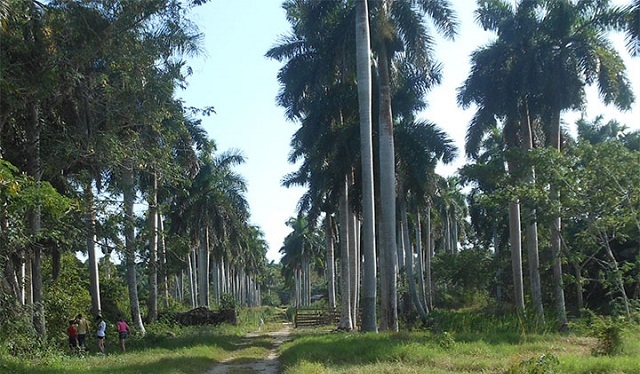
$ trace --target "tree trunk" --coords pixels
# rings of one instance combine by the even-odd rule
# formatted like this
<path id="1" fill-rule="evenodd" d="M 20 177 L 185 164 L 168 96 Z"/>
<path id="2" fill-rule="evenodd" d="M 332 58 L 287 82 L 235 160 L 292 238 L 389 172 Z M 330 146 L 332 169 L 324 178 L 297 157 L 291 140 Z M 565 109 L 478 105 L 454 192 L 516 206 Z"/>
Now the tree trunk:
<path id="1" fill-rule="evenodd" d="M 98 264 L 96 253 L 96 221 L 95 213 L 94 196 L 92 188 L 92 181 L 90 180 L 84 187 L 84 193 L 86 208 L 87 209 L 85 217 L 86 241 L 86 247 L 88 255 L 90 290 L 92 305 L 92 311 L 93 315 L 97 315 L 101 313 L 101 305 L 99 279 Z"/>
<path id="2" fill-rule="evenodd" d="M 415 238 L 417 259 L 418 283 L 418 296 L 422 305 L 425 311 L 425 313 L 429 313 L 430 311 L 427 301 L 426 293 L 425 289 L 424 272 L 424 255 L 422 247 L 422 237 L 421 218 L 420 209 L 417 209 L 416 217 Z"/>
<path id="3" fill-rule="evenodd" d="M 213 296 L 215 304 L 220 305 L 221 285 L 221 279 L 220 262 L 214 254 L 212 261 L 212 269 L 214 281 L 213 292 Z"/>
<path id="4" fill-rule="evenodd" d="M 169 299 L 167 267 L 166 254 L 166 246 L 164 226 L 164 220 L 162 214 L 158 211 L 158 237 L 159 239 L 158 244 L 159 264 L 158 269 L 159 277 L 158 288 L 161 295 L 163 305 L 166 311 L 169 307 Z"/>
<path id="5" fill-rule="evenodd" d="M 450 253 L 452 254 L 453 252 L 451 244 L 450 223 L 450 217 L 448 208 L 445 207 L 444 214 L 443 212 L 444 220 L 444 224 L 443 222 L 444 227 L 443 242 L 444 249 L 446 253 Z"/>
<path id="6" fill-rule="evenodd" d="M 369 332 L 377 331 L 376 301 L 377 286 L 375 238 L 375 221 L 373 148 L 372 141 L 372 87 L 370 38 L 367 0 L 358 0 L 356 4 L 356 49 L 359 109 L 360 117 L 360 124 L 363 204 L 362 223 L 362 250 L 364 258 L 364 263 L 362 283 L 363 290 L 362 313 L 362 331 Z"/>
<path id="7" fill-rule="evenodd" d="M 360 279 L 359 274 L 360 261 L 357 228 L 357 219 L 355 213 L 349 208 L 349 249 L 350 253 L 349 255 L 350 279 L 351 313 L 352 324 L 354 329 L 357 329 L 358 318 L 357 316 L 359 293 L 359 283 Z"/>
<path id="8" fill-rule="evenodd" d="M 201 233 L 201 237 L 199 243 L 199 251 L 197 259 L 198 293 L 198 302 L 199 306 L 204 306 L 209 308 L 209 229 L 207 225 Z"/>
<path id="9" fill-rule="evenodd" d="M 426 322 L 427 316 L 425 308 L 420 298 L 419 298 L 416 286 L 416 281 L 413 266 L 413 252 L 409 236 L 406 203 L 406 198 L 403 196 L 399 199 L 401 222 L 401 232 L 403 239 L 403 243 L 406 247 L 404 252 L 406 257 L 405 265 L 406 274 L 412 300 L 422 320 Z"/>
<path id="10" fill-rule="evenodd" d="M 524 214 L 527 219 L 526 228 L 526 240 L 528 257 L 529 273 L 529 280 L 530 284 L 532 301 L 536 317 L 538 323 L 545 324 L 542 297 L 542 293 L 539 266 L 539 259 L 538 236 L 536 210 L 529 208 L 524 208 Z M 521 108 L 521 126 L 523 141 L 522 146 L 524 150 L 528 152 L 534 150 L 533 135 L 528 107 L 525 101 Z M 526 181 L 530 184 L 535 184 L 535 170 L 532 166 L 527 172 Z"/>
<path id="11" fill-rule="evenodd" d="M 509 203 L 509 224 L 510 238 L 511 254 L 514 289 L 514 301 L 516 309 L 523 313 L 525 309 L 524 292 L 522 269 L 521 236 L 520 229 L 520 206 L 517 200 Z"/>
<path id="12" fill-rule="evenodd" d="M 187 257 L 188 272 L 189 284 L 189 288 L 191 305 L 194 309 L 196 306 L 196 297 L 197 291 L 196 289 L 197 285 L 195 281 L 196 278 L 195 273 L 195 251 L 191 250 Z"/>
<path id="13" fill-rule="evenodd" d="M 41 210 L 39 205 L 29 210 L 28 216 L 29 232 L 32 238 L 32 244 L 30 248 L 32 254 L 30 267 L 31 271 L 31 294 L 34 306 L 33 321 L 35 329 L 41 337 L 46 337 L 46 323 L 43 293 L 43 283 L 41 263 L 42 247 L 36 240 L 41 230 Z M 40 119 L 40 110 L 39 103 L 34 99 L 28 103 L 27 124 L 28 129 L 27 134 L 28 140 L 27 147 L 27 172 L 33 179 L 37 186 L 40 183 L 42 174 L 41 166 L 40 143 L 40 134 L 41 130 Z"/>
<path id="14" fill-rule="evenodd" d="M 554 293 L 556 305 L 556 312 L 560 330 L 564 330 L 568 328 L 568 322 L 566 312 L 566 305 L 565 303 L 562 264 L 561 255 L 561 229 L 562 223 L 559 211 L 555 213 L 557 214 L 553 219 L 551 231 L 551 252 L 554 282 Z M 550 138 L 551 142 L 551 146 L 559 152 L 561 152 L 561 141 L 560 118 L 560 112 L 554 113 L 552 132 Z M 551 185 L 550 190 L 551 198 L 559 201 L 560 197 L 555 186 Z M 582 294 L 580 294 L 580 299 L 582 298 Z"/>
<path id="15" fill-rule="evenodd" d="M 125 244 L 125 259 L 127 270 L 127 281 L 129 292 L 131 319 L 134 324 L 143 335 L 146 331 L 141 317 L 137 287 L 137 278 L 135 264 L 136 253 L 135 248 L 135 235 L 134 230 L 135 226 L 134 205 L 135 200 L 134 179 L 134 173 L 131 160 L 125 169 L 122 177 L 123 187 L 125 218 L 124 228 Z"/>
<path id="16" fill-rule="evenodd" d="M 380 86 L 380 100 L 379 153 L 381 213 L 382 220 L 381 224 L 380 247 L 381 255 L 386 257 L 385 265 L 387 274 L 386 281 L 381 286 L 381 291 L 388 296 L 387 303 L 381 305 L 382 318 L 386 322 L 380 326 L 392 331 L 398 331 L 397 294 L 397 285 L 398 263 L 396 245 L 396 191 L 395 158 L 393 132 L 393 120 L 391 108 L 391 92 L 389 59 L 384 45 L 378 52 L 378 70 Z M 383 12 L 382 17 L 388 17 L 388 4 L 383 0 Z"/>
<path id="17" fill-rule="evenodd" d="M 336 285 L 335 262 L 335 257 L 333 223 L 333 218 L 331 214 L 325 211 L 325 233 L 326 255 L 326 261 L 327 271 L 326 275 L 327 279 L 328 299 L 329 308 L 333 310 L 336 308 Z"/>
<path id="18" fill-rule="evenodd" d="M 351 277 L 350 272 L 350 261 L 348 220 L 350 218 L 348 202 L 348 185 L 346 176 L 344 177 L 343 191 L 340 197 L 339 210 L 340 228 L 341 272 L 340 276 L 341 292 L 341 306 L 340 329 L 352 331 L 353 327 L 352 314 L 350 281 Z"/>
<path id="19" fill-rule="evenodd" d="M 434 292 L 433 292 L 432 267 L 432 260 L 434 251 L 434 247 L 432 243 L 431 220 L 431 202 L 428 202 L 425 217 L 425 246 L 426 244 L 425 253 L 425 272 L 426 294 L 426 305 L 428 310 L 433 311 L 433 298 Z"/>
<path id="20" fill-rule="evenodd" d="M 496 300 L 501 303 L 502 299 L 502 287 L 500 282 L 501 276 L 501 268 L 499 259 L 500 247 L 499 239 L 497 231 L 497 222 L 498 221 L 494 220 L 492 230 L 492 238 L 494 250 L 494 258 L 497 259 L 496 264 L 497 264 L 496 269 L 495 277 L 496 281 Z"/>
<path id="21" fill-rule="evenodd" d="M 149 192 L 149 197 L 147 217 L 149 226 L 149 286 L 148 314 L 147 319 L 149 323 L 156 322 L 158 315 L 158 197 L 157 199 L 158 181 L 157 174 L 154 170 L 151 175 L 151 184 Z"/>

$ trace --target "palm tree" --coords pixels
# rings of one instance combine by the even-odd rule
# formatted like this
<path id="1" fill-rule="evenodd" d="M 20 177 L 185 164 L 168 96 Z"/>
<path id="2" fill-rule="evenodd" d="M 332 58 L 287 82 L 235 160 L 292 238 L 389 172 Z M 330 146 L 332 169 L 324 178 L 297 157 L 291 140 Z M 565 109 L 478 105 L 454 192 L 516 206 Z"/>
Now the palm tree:
<path id="1" fill-rule="evenodd" d="M 364 255 L 363 287 L 362 330 L 366 332 L 377 331 L 376 303 L 377 299 L 376 293 L 377 287 L 375 240 L 375 216 L 374 197 L 372 127 L 371 113 L 372 105 L 371 49 L 370 44 L 369 16 L 367 0 L 359 0 L 356 4 L 356 49 L 358 92 L 360 126 L 362 186 L 363 211 L 362 216 L 362 251 Z"/>
<path id="2" fill-rule="evenodd" d="M 443 131 L 437 128 L 434 124 L 424 121 L 413 121 L 406 119 L 397 124 L 395 130 L 395 136 L 397 140 L 396 155 L 398 162 L 398 199 L 400 218 L 402 225 L 403 242 L 405 243 L 406 259 L 405 267 L 412 297 L 418 310 L 425 320 L 428 307 L 421 302 L 426 297 L 418 294 L 413 273 L 413 252 L 409 237 L 409 225 L 407 216 L 408 206 L 413 212 L 418 212 L 426 206 L 430 186 L 435 178 L 435 168 L 439 160 L 449 164 L 455 157 L 456 149 L 452 142 Z M 422 262 L 421 249 L 418 254 L 418 269 L 422 268 Z M 418 235 L 415 241 L 415 245 L 419 250 L 422 238 Z M 422 281 L 423 272 L 419 271 L 418 275 Z"/>
<path id="3" fill-rule="evenodd" d="M 540 67 L 544 105 L 548 111 L 545 117 L 547 132 L 549 136 L 550 146 L 561 152 L 561 131 L 560 120 L 561 112 L 568 109 L 578 109 L 585 104 L 584 87 L 589 84 L 597 83 L 601 97 L 606 104 L 613 103 L 621 109 L 629 109 L 633 97 L 621 57 L 605 37 L 607 29 L 611 27 L 611 20 L 618 11 L 612 9 L 608 0 L 604 2 L 595 0 L 575 2 L 565 0 L 543 3 L 546 10 L 545 15 L 540 24 L 544 38 L 540 47 L 543 61 Z M 560 252 L 561 240 L 561 220 L 558 212 L 552 225 L 551 244 L 555 285 L 556 307 L 561 328 L 565 328 L 567 323 L 564 300 Z M 559 200 L 556 190 L 557 186 L 551 186 L 553 195 Z"/>
<path id="4" fill-rule="evenodd" d="M 209 269 L 210 249 L 214 242 L 222 243 L 233 230 L 246 222 L 248 218 L 248 206 L 244 195 L 246 191 L 246 183 L 242 177 L 233 171 L 232 167 L 244 162 L 244 157 L 238 151 L 229 151 L 214 157 L 211 148 L 206 148 L 201 151 L 200 158 L 201 166 L 199 172 L 183 194 L 176 197 L 172 214 L 175 218 L 171 220 L 176 226 L 177 232 L 188 232 L 193 243 L 198 244 L 198 252 L 192 256 L 196 257 L 198 289 L 198 304 L 209 307 Z M 214 257 L 223 259 L 224 253 L 216 253 Z"/>
<path id="5" fill-rule="evenodd" d="M 371 9 L 375 21 L 372 26 L 372 44 L 377 60 L 377 76 L 379 84 L 379 126 L 378 133 L 379 145 L 380 215 L 381 221 L 378 234 L 378 242 L 382 264 L 381 271 L 382 289 L 381 293 L 382 309 L 381 329 L 398 331 L 397 306 L 397 269 L 398 261 L 396 248 L 395 163 L 395 156 L 393 134 L 392 92 L 390 79 L 395 55 L 400 52 L 404 53 L 414 66 L 429 66 L 432 60 L 431 51 L 432 39 L 422 20 L 424 15 L 428 16 L 438 29 L 447 37 L 452 38 L 455 34 L 457 26 L 456 21 L 448 1 L 442 0 L 421 0 L 403 1 L 383 0 Z"/>
<path id="6" fill-rule="evenodd" d="M 308 212 L 311 218 L 322 210 L 328 216 L 340 206 L 348 207 L 339 214 L 342 274 L 340 278 L 342 282 L 343 327 L 351 329 L 352 325 L 346 322 L 354 312 L 348 301 L 357 295 L 355 288 L 357 270 L 348 268 L 358 263 L 354 261 L 349 265 L 349 252 L 356 249 L 353 245 L 349 246 L 350 239 L 348 227 L 352 215 L 351 208 L 360 205 L 355 201 L 356 194 L 348 194 L 352 184 L 345 182 L 357 169 L 358 134 L 354 52 L 355 44 L 353 21 L 353 7 L 348 3 L 311 0 L 307 1 L 289 1 L 284 4 L 294 31 L 267 53 L 268 57 L 288 61 L 277 76 L 283 88 L 278 96 L 278 103 L 286 108 L 288 118 L 300 121 L 301 126 L 292 139 L 293 152 L 290 157 L 291 162 L 303 160 L 300 170 L 285 177 L 283 185 L 305 185 L 310 189 L 302 198 L 299 205 L 300 212 Z"/>
<path id="7" fill-rule="evenodd" d="M 287 226 L 291 227 L 292 232 L 285 237 L 283 245 L 280 251 L 283 255 L 282 261 L 284 274 L 293 275 L 295 288 L 296 302 L 296 306 L 307 306 L 310 304 L 311 290 L 311 284 L 310 280 L 311 270 L 311 265 L 320 254 L 321 244 L 322 240 L 317 228 L 312 224 L 303 216 L 298 216 L 287 221 Z"/>
<path id="8" fill-rule="evenodd" d="M 524 0 L 514 7 L 501 0 L 481 2 L 477 12 L 479 21 L 484 28 L 495 31 L 498 35 L 498 39 L 490 45 L 479 49 L 472 54 L 472 72 L 459 92 L 458 100 L 464 107 L 474 103 L 478 104 L 478 109 L 467 131 L 467 154 L 477 154 L 478 147 L 486 133 L 495 127 L 497 119 L 503 120 L 506 144 L 511 149 L 521 148 L 529 149 L 533 148 L 533 122 L 537 101 L 540 95 L 536 88 L 537 77 L 536 56 L 537 51 L 535 47 L 538 27 L 536 0 Z M 521 310 L 525 309 L 521 265 L 520 205 L 518 200 L 512 200 L 510 204 L 509 215 L 510 237 L 516 306 Z M 537 226 L 534 210 L 527 208 L 525 212 L 528 219 L 527 231 L 529 260 L 529 269 L 533 299 L 537 317 L 542 320 L 543 314 L 538 265 Z M 508 160 L 510 174 L 519 168 L 513 158 Z M 525 178 L 531 182 L 534 177 L 533 170 L 528 170 Z"/>
<path id="9" fill-rule="evenodd" d="M 626 45 L 627 49 L 632 56 L 640 56 L 640 0 L 633 0 L 628 6 L 625 10 L 627 12 L 625 21 L 626 39 Z"/>

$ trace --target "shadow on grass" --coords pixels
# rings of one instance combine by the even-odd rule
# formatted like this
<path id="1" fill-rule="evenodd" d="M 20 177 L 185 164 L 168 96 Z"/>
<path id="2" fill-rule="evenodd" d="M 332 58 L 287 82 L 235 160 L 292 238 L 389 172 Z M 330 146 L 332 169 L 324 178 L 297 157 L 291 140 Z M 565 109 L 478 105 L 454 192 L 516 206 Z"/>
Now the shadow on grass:
<path id="1" fill-rule="evenodd" d="M 182 356 L 173 358 L 162 358 L 157 361 L 143 364 L 130 363 L 132 364 L 120 363 L 113 365 L 110 361 L 109 357 L 105 358 L 102 366 L 98 363 L 92 363 L 91 367 L 70 365 L 66 367 L 53 367 L 24 362 L 7 362 L 0 359 L 0 372 L 7 373 L 54 374 L 75 374 L 86 373 L 109 374 L 114 373 L 123 374 L 154 373 L 152 374 L 175 373 L 194 374 L 203 372 L 208 368 L 217 362 L 209 358 L 196 356 Z"/>
<path id="2" fill-rule="evenodd" d="M 236 349 L 241 343 L 243 338 L 236 335 L 212 335 L 204 334 L 182 335 L 177 337 L 155 336 L 147 336 L 143 338 L 132 338 L 127 341 L 127 351 L 134 351 L 144 350 L 152 348 L 167 349 L 171 350 L 189 348 L 202 345 L 212 346 L 216 346 L 226 351 L 231 351 Z M 110 348 L 119 350 L 119 342 L 115 338 L 108 341 Z"/>
<path id="3" fill-rule="evenodd" d="M 283 346 L 280 357 L 282 362 L 287 366 L 302 360 L 327 364 L 364 364 L 384 361 L 395 348 L 405 345 L 405 340 L 390 338 L 390 335 L 382 334 L 359 334 L 327 334 L 323 336 L 307 337 L 300 335 L 291 343 Z"/>
<path id="4" fill-rule="evenodd" d="M 273 337 L 263 336 L 249 339 L 236 335 L 213 335 L 204 333 L 196 334 L 175 337 L 156 337 L 134 338 L 127 340 L 127 353 L 122 355 L 117 339 L 107 339 L 107 356 L 97 356 L 94 349 L 86 357 L 54 356 L 43 359 L 20 359 L 13 357 L 0 357 L 0 373 L 67 374 L 91 373 L 106 374 L 115 373 L 119 374 L 148 373 L 156 374 L 171 373 L 200 374 L 221 361 L 226 359 L 235 352 L 253 348 L 264 349 L 271 349 L 273 342 Z M 245 360 L 240 357 L 233 360 Z"/>

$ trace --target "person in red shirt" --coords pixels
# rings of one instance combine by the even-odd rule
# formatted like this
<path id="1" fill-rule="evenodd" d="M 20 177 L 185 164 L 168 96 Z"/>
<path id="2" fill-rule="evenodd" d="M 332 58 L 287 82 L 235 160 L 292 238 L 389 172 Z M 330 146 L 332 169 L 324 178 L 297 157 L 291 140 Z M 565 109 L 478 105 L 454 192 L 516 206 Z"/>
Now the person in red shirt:
<path id="1" fill-rule="evenodd" d="M 68 341 L 69 347 L 72 352 L 78 349 L 78 335 L 76 321 L 72 319 L 73 320 L 69 320 L 69 326 L 67 331 L 68 333 Z"/>
<path id="2" fill-rule="evenodd" d="M 120 318 L 116 324 L 116 328 L 118 332 L 119 335 L 119 339 L 122 350 L 122 352 L 126 352 L 125 343 L 125 338 L 126 340 L 130 331 L 128 324 L 125 322 L 123 318 Z"/>

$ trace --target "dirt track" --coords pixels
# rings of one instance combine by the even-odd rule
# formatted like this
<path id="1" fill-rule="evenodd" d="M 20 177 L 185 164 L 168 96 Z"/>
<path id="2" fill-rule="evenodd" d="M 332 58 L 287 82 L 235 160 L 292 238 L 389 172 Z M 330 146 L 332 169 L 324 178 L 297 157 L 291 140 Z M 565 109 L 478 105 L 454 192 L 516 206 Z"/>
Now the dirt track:
<path id="1" fill-rule="evenodd" d="M 279 357 L 279 349 L 282 344 L 289 339 L 291 324 L 285 323 L 280 331 L 265 333 L 250 333 L 245 337 L 249 340 L 263 336 L 270 336 L 275 338 L 275 340 L 266 359 L 256 361 L 248 363 L 238 364 L 232 364 L 228 362 L 222 362 L 212 367 L 204 373 L 207 374 L 225 374 L 231 372 L 251 372 L 269 374 L 278 374 L 280 365 L 278 357 Z"/>

